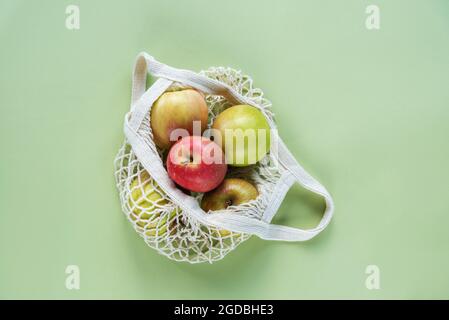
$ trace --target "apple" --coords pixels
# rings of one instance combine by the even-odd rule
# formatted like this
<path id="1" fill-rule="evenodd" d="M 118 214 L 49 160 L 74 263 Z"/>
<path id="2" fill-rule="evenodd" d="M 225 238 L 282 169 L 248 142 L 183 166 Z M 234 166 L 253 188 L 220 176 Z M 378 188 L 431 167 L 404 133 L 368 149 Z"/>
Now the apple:
<path id="1" fill-rule="evenodd" d="M 206 211 L 213 211 L 226 209 L 228 206 L 235 205 L 239 205 L 250 201 L 256 199 L 259 193 L 255 187 L 250 183 L 245 180 L 237 178 L 228 178 L 223 180 L 219 187 L 205 194 L 202 199 L 201 204 L 201 208 Z"/>
<path id="2" fill-rule="evenodd" d="M 174 230 L 174 223 L 173 219 L 176 214 L 176 210 L 168 214 L 162 210 L 157 210 L 170 202 L 165 198 L 163 192 L 156 183 L 150 176 L 147 171 L 142 171 L 132 182 L 130 186 L 131 193 L 127 203 L 132 210 L 130 216 L 131 220 L 136 222 L 139 231 L 144 232 L 148 236 L 162 236 L 170 229 Z"/>
<path id="3" fill-rule="evenodd" d="M 213 123 L 211 134 L 214 135 L 215 140 L 222 148 L 225 152 L 227 163 L 234 166 L 245 166 L 254 164 L 261 160 L 270 149 L 270 127 L 263 113 L 258 109 L 249 105 L 235 105 L 225 110 L 216 117 Z"/>
<path id="4" fill-rule="evenodd" d="M 178 137 L 171 137 L 172 132 L 176 129 L 183 129 L 184 135 L 201 135 L 206 128 L 208 119 L 208 107 L 203 95 L 199 92 L 193 89 L 183 89 L 175 91 L 168 91 L 163 94 L 156 100 L 151 109 L 150 119 L 151 127 L 155 144 L 162 149 L 168 148 L 175 143 Z M 194 130 L 194 121 L 198 121 L 200 125 L 200 130 Z"/>
<path id="5" fill-rule="evenodd" d="M 219 187 L 205 194 L 202 199 L 201 204 L 201 208 L 206 212 L 226 209 L 228 206 L 235 205 L 239 205 L 248 202 L 257 198 L 259 194 L 256 188 L 250 183 L 242 179 L 234 178 L 228 178 L 223 181 Z M 220 235 L 224 237 L 231 233 L 229 230 L 219 229 Z"/>
<path id="6" fill-rule="evenodd" d="M 165 235 L 168 230 L 172 236 L 176 231 L 176 220 L 173 219 L 176 215 L 176 211 L 175 210 L 171 212 L 169 213 L 171 214 L 166 214 L 162 217 L 161 217 L 155 222 L 150 223 L 148 224 L 144 227 L 145 235 L 150 237 L 161 236 Z"/>
<path id="7" fill-rule="evenodd" d="M 169 177 L 182 187 L 188 190 L 196 192 L 207 192 L 217 187 L 223 180 L 227 171 L 227 167 L 224 154 L 221 148 L 214 142 L 207 138 L 198 136 L 190 136 L 181 138 L 170 150 L 167 159 L 167 169 Z"/>

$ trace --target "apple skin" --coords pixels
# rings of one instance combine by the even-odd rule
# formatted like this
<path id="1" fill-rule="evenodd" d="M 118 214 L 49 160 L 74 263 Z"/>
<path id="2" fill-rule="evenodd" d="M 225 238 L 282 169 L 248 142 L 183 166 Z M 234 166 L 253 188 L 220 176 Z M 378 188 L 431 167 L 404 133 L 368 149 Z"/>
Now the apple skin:
<path id="1" fill-rule="evenodd" d="M 235 166 L 245 166 L 254 164 L 261 160 L 270 149 L 270 127 L 263 113 L 255 107 L 247 105 L 236 105 L 225 110 L 216 117 L 211 128 L 220 132 L 219 137 L 215 140 L 222 148 L 225 152 L 227 164 Z M 237 143 L 236 136 L 226 137 L 226 130 L 234 134 L 240 129 L 243 133 L 247 130 L 254 130 L 255 144 L 254 146 L 246 137 L 242 146 Z M 265 130 L 260 132 L 263 140 L 259 141 L 259 130 Z M 248 133 L 243 135 L 248 138 Z"/>
<path id="2" fill-rule="evenodd" d="M 171 235 L 172 235 L 177 232 L 176 231 L 176 222 L 173 218 L 177 215 L 175 210 L 168 215 L 164 215 L 164 217 L 163 218 L 159 218 L 157 222 L 153 222 L 148 224 L 144 227 L 145 235 L 151 237 L 164 236 L 169 230 Z"/>
<path id="3" fill-rule="evenodd" d="M 201 204 L 201 208 L 206 212 L 226 209 L 229 205 L 239 205 L 248 202 L 257 198 L 259 194 L 256 188 L 250 183 L 242 179 L 234 178 L 228 178 L 223 180 L 223 181 L 219 187 L 205 194 L 202 199 Z M 218 231 L 222 237 L 226 237 L 231 233 L 229 230 L 219 229 Z"/>
<path id="4" fill-rule="evenodd" d="M 170 141 L 170 135 L 173 130 L 178 129 L 184 129 L 188 131 L 188 135 L 196 134 L 201 135 L 207 126 L 208 118 L 208 107 L 203 95 L 199 92 L 193 89 L 184 89 L 175 91 L 168 91 L 161 95 L 152 106 L 150 120 L 154 141 L 156 145 L 162 149 L 166 149 L 173 145 L 176 141 Z M 193 132 L 193 121 L 201 121 L 201 132 Z"/>
<path id="5" fill-rule="evenodd" d="M 154 212 L 158 207 L 168 204 L 168 200 L 163 197 L 163 193 L 150 176 L 147 171 L 142 171 L 132 182 L 130 186 L 131 194 L 128 201 L 129 207 L 133 210 L 130 216 L 132 221 L 137 221 L 136 223 L 140 231 L 144 231 L 147 236 L 162 236 L 166 234 L 168 226 L 176 214 L 176 211 L 171 212 L 169 215 L 165 214 L 161 216 L 161 212 Z M 171 229 L 174 230 L 173 222 L 171 222 Z"/>
<path id="6" fill-rule="evenodd" d="M 227 166 L 224 154 L 220 147 L 214 142 L 207 138 L 198 136 L 189 136 L 181 139 L 171 148 L 167 158 L 167 168 L 168 174 L 172 180 L 185 189 L 196 192 L 207 192 L 217 187 L 223 180 L 227 171 Z M 213 159 L 207 157 L 212 154 Z"/>
<path id="7" fill-rule="evenodd" d="M 256 199 L 259 193 L 255 187 L 250 183 L 245 180 L 237 178 L 228 178 L 223 180 L 219 187 L 207 193 L 203 196 L 201 204 L 201 208 L 207 212 L 208 211 L 222 210 L 226 208 L 231 205 L 239 205 L 250 201 Z"/>

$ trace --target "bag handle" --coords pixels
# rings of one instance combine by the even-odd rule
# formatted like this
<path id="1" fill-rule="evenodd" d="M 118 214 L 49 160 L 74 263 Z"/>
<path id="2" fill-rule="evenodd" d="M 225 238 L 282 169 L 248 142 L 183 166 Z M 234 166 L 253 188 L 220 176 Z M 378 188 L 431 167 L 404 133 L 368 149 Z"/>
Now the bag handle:
<path id="1" fill-rule="evenodd" d="M 272 196 L 261 220 L 241 216 L 241 215 L 227 213 L 215 214 L 210 214 L 210 222 L 214 222 L 224 228 L 238 232 L 253 234 L 265 240 L 298 241 L 305 241 L 311 239 L 325 229 L 330 222 L 333 215 L 334 205 L 332 198 L 328 191 L 315 179 L 302 168 L 293 156 L 280 138 L 278 138 L 279 148 L 278 152 L 279 158 L 279 163 L 287 170 L 281 177 L 273 191 Z M 280 206 L 287 192 L 296 181 L 305 188 L 323 197 L 325 201 L 326 207 L 325 211 L 319 223 L 315 228 L 309 229 L 303 229 L 286 226 L 272 224 L 270 223 Z"/>
<path id="2" fill-rule="evenodd" d="M 177 202 L 183 210 L 197 219 L 202 223 L 241 233 L 253 234 L 265 240 L 304 241 L 310 239 L 322 231 L 329 223 L 333 214 L 334 206 L 331 196 L 324 187 L 301 167 L 279 137 L 276 137 L 278 141 L 278 162 L 286 170 L 278 182 L 263 216 L 262 221 L 232 213 L 214 213 L 206 214 L 195 199 L 179 191 L 169 177 L 155 148 L 151 148 L 139 134 L 138 130 L 142 121 L 156 99 L 175 81 L 185 84 L 210 94 L 221 95 L 233 102 L 244 103 L 260 108 L 261 107 L 238 93 L 228 85 L 187 70 L 175 69 L 157 61 L 146 53 L 140 53 L 136 61 L 133 78 L 131 112 L 126 115 L 124 128 L 125 134 L 134 151 L 144 167 L 171 198 Z M 280 205 L 291 185 L 297 181 L 305 188 L 324 197 L 326 204 L 326 210 L 318 226 L 312 229 L 305 230 L 291 227 L 271 224 L 270 222 Z M 146 92 L 146 71 L 159 78 Z M 271 127 L 275 128 L 274 122 L 267 118 Z"/>

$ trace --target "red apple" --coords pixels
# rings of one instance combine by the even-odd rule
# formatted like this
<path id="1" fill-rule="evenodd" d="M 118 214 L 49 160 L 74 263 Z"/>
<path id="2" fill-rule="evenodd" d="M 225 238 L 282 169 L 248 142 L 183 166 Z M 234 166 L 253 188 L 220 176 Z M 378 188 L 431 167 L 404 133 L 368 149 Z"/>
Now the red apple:
<path id="1" fill-rule="evenodd" d="M 199 92 L 193 89 L 183 89 L 179 90 L 166 92 L 159 97 L 152 107 L 150 121 L 155 144 L 162 149 L 166 149 L 173 145 L 178 139 L 180 133 L 182 136 L 201 135 L 206 128 L 208 119 L 208 108 L 203 95 Z M 198 131 L 194 127 L 194 122 L 198 122 Z"/>
<path id="2" fill-rule="evenodd" d="M 198 136 L 189 136 L 181 139 L 170 149 L 167 159 L 167 170 L 170 178 L 183 188 L 196 192 L 207 192 L 217 187 L 223 180 L 227 171 L 227 167 L 224 154 L 221 148 L 214 142 L 207 138 Z"/>

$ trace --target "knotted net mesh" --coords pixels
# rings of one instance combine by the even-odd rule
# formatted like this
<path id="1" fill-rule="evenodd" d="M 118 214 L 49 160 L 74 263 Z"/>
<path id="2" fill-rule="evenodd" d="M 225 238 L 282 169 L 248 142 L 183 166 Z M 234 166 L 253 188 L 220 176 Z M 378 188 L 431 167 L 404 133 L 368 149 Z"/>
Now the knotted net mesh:
<path id="1" fill-rule="evenodd" d="M 238 233 L 203 224 L 186 212 L 158 186 L 151 176 L 151 172 L 146 171 L 133 151 L 129 143 L 125 140 L 115 159 L 115 177 L 123 212 L 131 223 L 136 231 L 148 245 L 167 257 L 176 261 L 184 261 L 192 263 L 213 262 L 221 259 L 241 243 L 249 238 L 248 234 Z M 255 200 L 239 205 L 228 206 L 225 210 L 213 211 L 219 213 L 231 212 L 257 219 L 261 219 L 275 185 L 281 174 L 283 169 L 277 165 L 275 157 L 269 153 L 260 161 L 254 165 L 243 167 L 229 167 L 226 177 L 242 178 L 250 182 L 257 188 L 259 195 Z M 201 74 L 229 85 L 236 91 L 261 107 L 262 111 L 268 118 L 273 119 L 270 102 L 263 97 L 263 93 L 261 89 L 254 87 L 252 79 L 241 72 L 230 68 L 218 67 L 212 67 Z M 232 106 L 224 97 L 217 95 L 206 95 L 206 100 L 209 110 L 208 127 L 210 127 L 215 117 L 226 108 Z M 149 147 L 158 152 L 163 160 L 167 154 L 156 147 L 153 141 L 150 123 L 150 113 L 148 113 L 139 130 L 139 134 L 144 138 Z M 203 194 L 199 193 L 191 193 L 200 202 Z M 183 84 L 174 84 L 175 87 Z"/>

